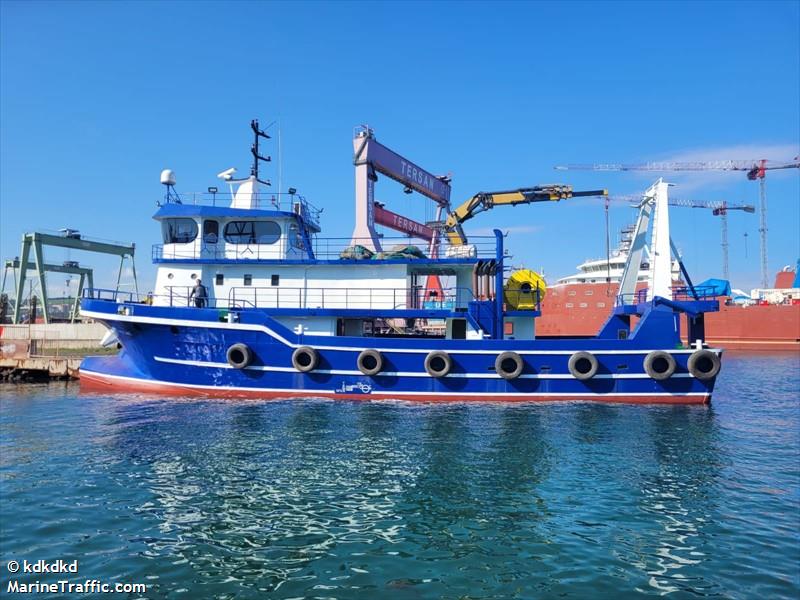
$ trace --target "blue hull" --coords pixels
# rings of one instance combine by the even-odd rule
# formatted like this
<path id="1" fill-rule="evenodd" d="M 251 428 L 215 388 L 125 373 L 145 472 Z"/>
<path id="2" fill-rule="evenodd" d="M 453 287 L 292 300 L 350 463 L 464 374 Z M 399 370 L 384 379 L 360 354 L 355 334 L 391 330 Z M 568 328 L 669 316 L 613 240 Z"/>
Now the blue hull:
<path id="1" fill-rule="evenodd" d="M 221 321 L 217 310 L 158 307 L 136 304 L 124 306 L 108 301 L 84 299 L 81 311 L 113 328 L 123 348 L 117 357 L 87 357 L 80 367 L 83 385 L 103 388 L 148 390 L 166 393 L 269 397 L 308 397 L 483 401 L 488 400 L 519 401 L 587 400 L 622 402 L 704 403 L 710 401 L 715 379 L 698 379 L 689 372 L 688 361 L 694 350 L 681 348 L 675 313 L 668 310 L 652 311 L 627 340 L 605 338 L 529 340 L 450 340 L 430 338 L 345 337 L 300 335 L 286 329 L 264 310 L 241 311 L 238 322 Z M 656 350 L 667 350 L 677 362 L 674 374 L 663 380 L 652 379 L 643 368 L 646 355 Z M 591 353 L 598 361 L 597 373 L 588 380 L 577 379 L 569 372 L 569 359 L 577 350 Z M 495 370 L 495 358 L 505 351 L 517 352 L 523 361 L 522 373 L 514 379 L 504 379 Z M 452 359 L 452 370 L 444 377 L 431 377 L 423 365 L 429 351 L 446 351 Z M 318 351 L 319 361 L 312 373 L 302 373 L 292 366 L 292 353 L 299 346 L 308 346 Z M 367 348 L 378 350 L 385 361 L 380 374 L 365 376 L 357 367 L 358 354 Z M 245 344 L 252 352 L 252 361 L 244 368 L 235 368 L 226 362 L 226 351 L 234 344 Z"/>

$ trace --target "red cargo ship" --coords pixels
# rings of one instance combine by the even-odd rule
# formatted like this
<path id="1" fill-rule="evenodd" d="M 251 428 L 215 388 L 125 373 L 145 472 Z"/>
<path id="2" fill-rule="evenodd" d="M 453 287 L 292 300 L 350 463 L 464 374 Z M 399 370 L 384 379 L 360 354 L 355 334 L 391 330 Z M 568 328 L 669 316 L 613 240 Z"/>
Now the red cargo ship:
<path id="1" fill-rule="evenodd" d="M 800 290 L 797 286 L 797 273 L 787 268 L 777 274 L 774 288 L 766 290 L 753 290 L 748 298 L 727 296 L 720 297 L 720 312 L 705 314 L 706 342 L 729 349 L 780 350 L 792 350 L 800 352 Z M 579 265 L 577 273 L 561 279 L 549 287 L 542 305 L 542 315 L 537 322 L 537 337 L 562 336 L 594 336 L 608 317 L 615 303 L 619 284 L 632 239 L 633 227 L 623 229 L 619 246 L 609 257 L 589 260 Z M 673 275 L 676 285 L 684 285 L 679 280 L 679 271 L 676 263 L 673 267 Z M 644 281 L 640 281 L 636 289 L 647 287 Z M 685 333 L 687 329 L 685 322 L 681 330 Z"/>

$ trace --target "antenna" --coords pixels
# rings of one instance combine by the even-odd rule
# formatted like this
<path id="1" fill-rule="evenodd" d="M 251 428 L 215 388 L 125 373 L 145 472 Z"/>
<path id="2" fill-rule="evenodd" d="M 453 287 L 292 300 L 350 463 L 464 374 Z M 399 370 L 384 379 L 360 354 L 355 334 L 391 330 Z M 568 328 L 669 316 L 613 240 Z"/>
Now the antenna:
<path id="1" fill-rule="evenodd" d="M 253 165 L 251 168 L 251 176 L 255 177 L 256 181 L 265 185 L 270 186 L 271 184 L 267 179 L 267 181 L 259 179 L 259 169 L 260 161 L 268 162 L 272 161 L 270 156 L 264 157 L 259 154 L 259 139 L 262 137 L 266 139 L 271 139 L 269 135 L 259 128 L 258 120 L 251 120 L 251 128 L 254 133 L 254 143 L 251 148 L 251 152 L 253 156 Z"/>
<path id="2" fill-rule="evenodd" d="M 277 137 L 278 153 L 278 189 L 280 195 L 282 188 L 282 147 L 281 122 L 278 118 L 278 133 Z"/>
<path id="3" fill-rule="evenodd" d="M 175 173 L 170 169 L 164 169 L 161 173 L 160 180 L 163 185 L 166 186 L 166 192 L 165 199 L 167 203 L 173 201 L 179 204 L 181 203 L 180 198 L 174 188 L 176 181 Z"/>

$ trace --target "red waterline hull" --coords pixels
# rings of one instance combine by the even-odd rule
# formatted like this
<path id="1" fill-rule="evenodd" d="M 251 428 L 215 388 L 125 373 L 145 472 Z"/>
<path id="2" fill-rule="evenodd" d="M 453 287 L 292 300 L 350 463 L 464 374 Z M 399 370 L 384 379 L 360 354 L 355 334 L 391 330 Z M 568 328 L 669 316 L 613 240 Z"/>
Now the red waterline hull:
<path id="1" fill-rule="evenodd" d="M 705 314 L 706 341 L 713 346 L 729 349 L 770 350 L 786 350 L 800 352 L 800 305 L 783 304 L 779 305 L 729 306 L 722 303 L 719 312 Z M 618 284 L 588 283 L 557 286 L 548 289 L 542 305 L 542 316 L 537 319 L 536 327 L 537 337 L 576 336 L 594 336 L 608 318 L 616 298 Z M 687 330 L 684 315 L 682 329 L 684 336 Z"/>
<path id="2" fill-rule="evenodd" d="M 599 396 L 564 395 L 554 394 L 529 394 L 486 396 L 471 396 L 447 394 L 414 394 L 394 393 L 347 394 L 281 390 L 280 391 L 243 389 L 239 390 L 222 389 L 216 390 L 212 387 L 180 385 L 156 381 L 83 372 L 79 373 L 81 390 L 89 392 L 113 393 L 136 392 L 162 395 L 228 398 L 286 399 L 295 398 L 325 398 L 341 400 L 401 400 L 426 403 L 435 402 L 544 402 L 587 401 L 618 404 L 657 404 L 688 405 L 709 404 L 711 394 L 639 395 L 606 394 Z"/>

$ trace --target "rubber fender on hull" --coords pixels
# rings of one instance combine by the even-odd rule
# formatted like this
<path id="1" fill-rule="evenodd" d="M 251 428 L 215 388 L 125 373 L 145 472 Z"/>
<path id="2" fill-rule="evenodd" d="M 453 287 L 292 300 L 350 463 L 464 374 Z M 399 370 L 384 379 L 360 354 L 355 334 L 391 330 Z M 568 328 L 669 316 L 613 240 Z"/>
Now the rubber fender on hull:
<path id="1" fill-rule="evenodd" d="M 436 378 L 443 377 L 449 373 L 452 367 L 452 360 L 448 353 L 443 351 L 432 351 L 425 357 L 424 365 L 426 372 L 431 376 Z"/>
<path id="2" fill-rule="evenodd" d="M 653 351 L 646 355 L 644 362 L 644 368 L 646 373 L 654 380 L 665 380 L 672 376 L 676 369 L 676 362 L 673 356 L 667 352 L 663 351 Z"/>
<path id="3" fill-rule="evenodd" d="M 229 347 L 226 354 L 227 361 L 234 369 L 244 369 L 251 364 L 253 356 L 251 349 L 246 344 L 240 343 L 236 343 Z"/>
<path id="4" fill-rule="evenodd" d="M 495 361 L 495 368 L 497 373 L 503 378 L 509 380 L 517 378 L 522 373 L 524 366 L 524 362 L 520 355 L 515 352 L 507 351 L 498 355 Z"/>
<path id="5" fill-rule="evenodd" d="M 522 269 L 514 272 L 510 275 L 504 287 L 504 297 L 505 303 L 515 310 L 535 310 L 539 302 L 543 300 L 546 294 L 546 283 L 543 277 L 533 271 L 526 269 Z"/>
<path id="6" fill-rule="evenodd" d="M 568 365 L 569 371 L 576 379 L 583 380 L 591 379 L 597 373 L 599 366 L 597 358 L 591 353 L 584 351 L 580 351 L 575 353 L 570 357 Z"/>
<path id="7" fill-rule="evenodd" d="M 379 373 L 383 369 L 384 359 L 380 352 L 374 349 L 366 349 L 360 353 L 357 359 L 357 367 L 364 375 L 373 376 Z"/>
<path id="8" fill-rule="evenodd" d="M 292 355 L 292 365 L 297 371 L 305 373 L 313 371 L 317 367 L 319 358 L 317 351 L 313 348 L 306 346 L 296 348 Z"/>
<path id="9" fill-rule="evenodd" d="M 718 354 L 709 350 L 703 349 L 691 354 L 688 360 L 687 366 L 691 375 L 700 380 L 707 380 L 715 378 L 721 369 L 721 361 Z"/>

